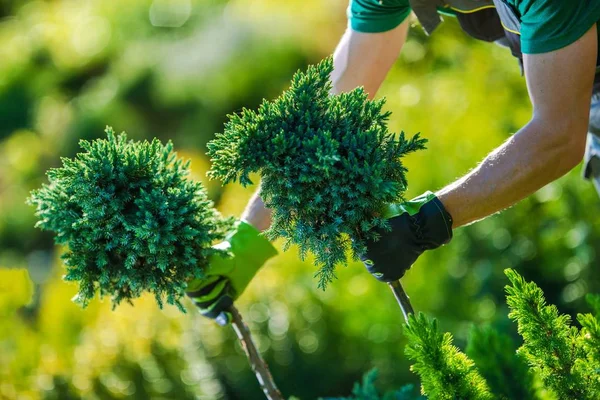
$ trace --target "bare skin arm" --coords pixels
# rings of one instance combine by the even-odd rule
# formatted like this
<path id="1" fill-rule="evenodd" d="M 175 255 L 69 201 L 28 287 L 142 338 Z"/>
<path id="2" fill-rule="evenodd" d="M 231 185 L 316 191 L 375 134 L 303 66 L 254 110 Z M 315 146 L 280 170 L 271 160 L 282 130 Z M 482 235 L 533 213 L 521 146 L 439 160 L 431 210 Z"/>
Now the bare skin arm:
<path id="1" fill-rule="evenodd" d="M 482 163 L 468 174 L 437 193 L 439 198 L 453 218 L 455 228 L 478 220 L 507 208 L 568 172 L 580 162 L 584 153 L 591 95 L 596 63 L 597 44 L 596 25 L 582 37 L 571 45 L 553 52 L 524 56 L 525 72 L 530 96 L 534 110 L 532 118 L 528 124 L 485 158 Z"/>
<path id="2" fill-rule="evenodd" d="M 258 189 L 253 195 L 249 201 L 241 216 L 241 219 L 249 223 L 261 232 L 269 228 L 271 221 L 271 213 L 270 209 L 266 208 L 262 200 L 258 194 Z"/>
<path id="3" fill-rule="evenodd" d="M 363 86 L 371 99 L 375 96 L 391 67 L 397 59 L 406 40 L 409 22 L 405 21 L 395 29 L 380 33 L 360 33 L 349 28 L 342 37 L 334 53 L 334 70 L 331 76 L 333 87 L 332 93 L 337 94 L 350 91 L 358 87 Z"/>
<path id="4" fill-rule="evenodd" d="M 399 54 L 407 36 L 409 22 L 405 21 L 393 30 L 381 33 L 359 33 L 349 28 L 342 37 L 334 53 L 334 70 L 331 76 L 333 86 L 332 93 L 336 94 L 352 90 L 362 85 L 372 99 L 373 98 Z M 271 213 L 264 205 L 257 192 L 253 195 L 241 217 L 261 231 L 263 231 L 269 227 L 271 222 Z"/>

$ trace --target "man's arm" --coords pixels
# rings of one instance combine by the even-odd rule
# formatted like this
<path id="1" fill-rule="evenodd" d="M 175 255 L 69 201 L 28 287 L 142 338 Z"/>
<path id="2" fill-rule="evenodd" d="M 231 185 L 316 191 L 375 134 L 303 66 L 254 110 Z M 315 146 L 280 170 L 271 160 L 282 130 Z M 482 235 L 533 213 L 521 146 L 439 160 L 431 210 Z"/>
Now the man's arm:
<path id="1" fill-rule="evenodd" d="M 373 98 L 399 54 L 407 36 L 409 22 L 405 21 L 397 27 L 389 31 L 378 33 L 361 33 L 348 28 L 334 52 L 334 70 L 331 77 L 333 86 L 332 93 L 336 94 L 352 90 L 363 85 L 370 98 Z M 261 231 L 263 231 L 269 227 L 271 222 L 271 213 L 264 205 L 257 192 L 252 197 L 242 215 L 242 219 L 246 221 Z"/>
<path id="2" fill-rule="evenodd" d="M 597 43 L 595 24 L 583 37 L 566 47 L 549 53 L 524 55 L 525 73 L 534 110 L 532 118 L 528 124 L 485 158 L 482 163 L 467 175 L 438 192 L 438 197 L 453 218 L 455 228 L 478 220 L 509 207 L 547 184 L 560 177 L 576 166 L 583 159 L 589 114 L 589 109 L 596 63 Z"/>
<path id="3" fill-rule="evenodd" d="M 483 218 L 508 207 L 550 182 L 560 177 L 579 163 L 583 155 L 589 115 L 589 108 L 595 69 L 597 46 L 596 29 L 595 25 L 582 37 L 570 45 L 555 51 L 533 55 L 526 55 L 524 59 L 528 87 L 534 110 L 533 117 L 527 125 L 493 152 L 473 171 L 440 191 L 437 196 L 429 192 L 403 204 L 395 205 L 389 218 L 391 231 L 380 231 L 381 239 L 367 244 L 367 252 L 362 258 L 368 270 L 379 280 L 389 282 L 400 279 L 424 251 L 436 248 L 449 242 L 452 237 L 452 229 Z"/>
<path id="4" fill-rule="evenodd" d="M 333 87 L 332 93 L 337 94 L 350 91 L 358 87 L 363 86 L 371 99 L 375 96 L 390 69 L 396 60 L 406 40 L 408 29 L 408 21 L 405 21 L 396 28 L 389 31 L 378 33 L 361 33 L 348 28 L 342 37 L 334 53 L 334 70 L 331 76 Z"/>

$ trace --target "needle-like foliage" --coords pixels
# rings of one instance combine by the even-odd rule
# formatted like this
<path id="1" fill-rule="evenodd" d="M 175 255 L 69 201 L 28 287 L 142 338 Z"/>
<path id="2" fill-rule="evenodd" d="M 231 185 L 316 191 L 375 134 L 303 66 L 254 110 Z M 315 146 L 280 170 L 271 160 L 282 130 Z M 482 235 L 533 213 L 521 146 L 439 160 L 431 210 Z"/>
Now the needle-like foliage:
<path id="1" fill-rule="evenodd" d="M 513 400 L 550 398 L 560 400 L 588 400 L 600 398 L 600 324 L 598 320 L 600 313 L 600 296 L 588 294 L 587 300 L 593 310 L 594 314 L 578 314 L 578 320 L 582 326 L 581 330 L 570 326 L 570 317 L 559 314 L 555 306 L 546 304 L 542 290 L 535 283 L 527 282 L 513 270 L 505 270 L 512 285 L 507 286 L 507 301 L 511 309 L 510 317 L 518 323 L 518 329 L 525 343 L 518 349 L 509 337 L 487 326 L 472 329 L 467 348 L 468 357 L 453 345 L 451 334 L 440 332 L 436 319 L 430 319 L 423 314 L 411 315 L 404 332 L 408 342 L 404 352 L 414 363 L 411 368 L 421 379 L 421 393 L 430 399 L 453 400 L 486 399 Z M 372 371 L 365 375 L 361 383 L 354 386 L 353 396 L 334 400 L 377 400 L 381 398 L 374 384 L 377 375 Z M 406 387 L 399 391 L 387 393 L 391 399 L 411 399 L 416 396 Z"/>
<path id="2" fill-rule="evenodd" d="M 69 246 L 63 257 L 66 265 L 65 280 L 79 282 L 79 292 L 75 299 L 85 307 L 98 291 L 101 296 L 110 295 L 115 306 L 124 300 L 130 301 L 146 291 L 153 293 L 161 308 L 164 299 L 184 310 L 179 300 L 184 294 L 187 279 L 202 276 L 209 257 L 219 251 L 210 247 L 214 242 L 222 239 L 231 221 L 222 219 L 213 206 L 201 184 L 188 179 L 189 165 L 176 157 L 171 143 L 164 145 L 158 140 L 140 142 L 128 141 L 124 133 L 116 136 L 111 128 L 106 128 L 107 139 L 79 142 L 84 151 L 72 159 L 62 158 L 63 167 L 48 171 L 49 183 L 32 193 L 29 203 L 37 207 L 38 227 L 55 232 L 55 243 Z"/>
<path id="3" fill-rule="evenodd" d="M 355 383 L 352 392 L 352 396 L 348 397 L 325 398 L 321 400 L 426 400 L 423 396 L 419 395 L 415 387 L 411 384 L 406 385 L 397 390 L 387 392 L 382 396 L 375 385 L 378 375 L 377 369 L 373 369 L 365 373 L 360 383 Z"/>
<path id="4" fill-rule="evenodd" d="M 583 345 L 587 351 L 591 362 L 600 369 L 600 323 L 598 319 L 600 316 L 600 295 L 588 294 L 585 298 L 594 311 L 594 314 L 578 314 L 577 319 L 583 327 L 582 333 L 583 341 Z"/>
<path id="5" fill-rule="evenodd" d="M 600 295 L 590 293 L 586 295 L 586 300 L 592 309 L 596 318 L 600 317 Z"/>
<path id="6" fill-rule="evenodd" d="M 516 354 L 517 345 L 513 342 L 509 336 L 494 329 L 488 325 L 475 326 L 471 329 L 466 353 L 475 363 L 479 371 L 487 382 L 492 393 L 500 400 L 506 400 L 521 399 L 534 400 L 539 398 L 535 388 L 534 375 L 523 358 Z"/>
<path id="7" fill-rule="evenodd" d="M 320 268 L 317 274 L 322 289 L 335 277 L 335 265 L 346 263 L 346 251 L 351 248 L 355 257 L 364 252 L 366 238 L 376 238 L 373 227 L 388 227 L 387 222 L 377 213 L 388 203 L 402 201 L 407 184 L 405 176 L 406 170 L 401 159 L 405 154 L 424 148 L 425 140 L 416 135 L 407 140 L 403 133 L 395 135 L 388 130 L 387 121 L 391 113 L 382 111 L 384 100 L 370 101 L 362 88 L 338 95 L 331 95 L 330 75 L 333 69 L 333 59 L 329 58 L 294 75 L 289 89 L 273 101 L 264 101 L 257 111 L 245 109 L 239 114 L 230 115 L 224 130 L 208 146 L 213 165 L 209 175 L 225 182 L 238 181 L 245 185 L 251 184 L 250 173 L 259 172 L 261 176 L 260 196 L 272 211 L 272 224 L 266 235 L 271 239 L 282 237 L 286 240 L 286 248 L 293 243 L 299 246 L 301 257 L 312 251 Z"/>
<path id="8" fill-rule="evenodd" d="M 580 318 L 585 329 L 580 332 L 577 328 L 570 325 L 570 316 L 560 314 L 555 306 L 546 304 L 543 292 L 534 282 L 526 282 L 515 270 L 507 269 L 505 272 L 512 285 L 506 287 L 508 304 L 511 310 L 509 317 L 517 322 L 519 334 L 523 337 L 524 343 L 518 351 L 540 377 L 546 387 L 554 391 L 559 399 L 600 399 L 600 370 L 593 347 L 599 343 L 594 337 L 598 332 L 598 321 L 592 316 Z"/>
<path id="9" fill-rule="evenodd" d="M 480 375 L 473 361 L 452 344 L 452 335 L 448 333 L 441 333 L 436 320 L 427 318 L 422 312 L 417 315 L 410 315 L 408 323 L 404 330 L 408 341 L 405 352 L 409 359 L 415 362 L 410 368 L 421 377 L 422 393 L 432 399 L 449 400 L 457 399 L 470 400 L 490 400 L 494 398 L 490 391 L 484 378 Z"/>

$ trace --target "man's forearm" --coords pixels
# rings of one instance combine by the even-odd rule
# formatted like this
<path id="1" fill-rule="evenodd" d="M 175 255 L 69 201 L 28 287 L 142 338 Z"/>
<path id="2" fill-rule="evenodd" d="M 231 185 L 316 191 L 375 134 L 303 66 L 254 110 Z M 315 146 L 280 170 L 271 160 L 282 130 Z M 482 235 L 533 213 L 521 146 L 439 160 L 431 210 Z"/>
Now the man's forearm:
<path id="1" fill-rule="evenodd" d="M 580 162 L 584 150 L 585 138 L 580 132 L 574 132 L 570 138 L 565 139 L 565 135 L 555 134 L 551 131 L 559 128 L 548 126 L 542 122 L 533 120 L 516 134 L 487 156 L 483 162 L 467 175 L 439 191 L 437 195 L 452 217 L 454 228 L 465 225 L 507 208 L 563 175 Z"/>
<path id="2" fill-rule="evenodd" d="M 524 56 L 525 73 L 534 111 L 532 121 L 492 153 L 472 172 L 439 192 L 439 198 L 453 218 L 455 228 L 467 224 L 507 208 L 567 172 L 580 162 L 583 156 L 589 115 L 589 109 L 595 70 L 597 49 L 596 26 L 571 45 L 552 52 Z"/>

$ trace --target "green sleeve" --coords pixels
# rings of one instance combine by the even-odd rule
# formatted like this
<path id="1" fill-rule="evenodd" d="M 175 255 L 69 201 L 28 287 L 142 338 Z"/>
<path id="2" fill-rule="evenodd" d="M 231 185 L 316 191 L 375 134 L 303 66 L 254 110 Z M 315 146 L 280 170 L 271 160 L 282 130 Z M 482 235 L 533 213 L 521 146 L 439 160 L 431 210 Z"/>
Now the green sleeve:
<path id="1" fill-rule="evenodd" d="M 600 18 L 600 1 L 552 0 L 511 0 L 521 15 L 521 44 L 523 53 L 532 54 L 550 52 L 568 46 L 584 35 Z"/>
<path id="2" fill-rule="evenodd" d="M 349 6 L 347 12 L 349 21 L 349 25 L 354 31 L 366 33 L 375 33 L 388 31 L 393 29 L 402 23 L 407 18 L 411 11 L 408 0 L 350 0 Z"/>

